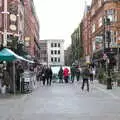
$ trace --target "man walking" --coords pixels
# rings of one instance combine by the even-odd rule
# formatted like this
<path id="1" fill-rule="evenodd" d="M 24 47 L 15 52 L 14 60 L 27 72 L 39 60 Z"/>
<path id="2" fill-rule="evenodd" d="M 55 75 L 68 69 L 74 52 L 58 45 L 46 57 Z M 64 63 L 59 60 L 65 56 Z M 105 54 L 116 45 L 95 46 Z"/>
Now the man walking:
<path id="1" fill-rule="evenodd" d="M 78 66 L 76 69 L 76 76 L 78 82 L 80 78 L 80 70 Z"/>
<path id="2" fill-rule="evenodd" d="M 59 83 L 63 83 L 63 70 L 61 66 L 60 69 L 58 73 L 59 81 Z"/>
<path id="3" fill-rule="evenodd" d="M 51 85 L 53 72 L 52 71 L 51 66 L 49 69 L 49 85 Z"/>
<path id="4" fill-rule="evenodd" d="M 52 69 L 48 67 L 47 66 L 45 73 L 45 77 L 47 81 L 47 85 L 51 85 L 52 77 Z"/>
<path id="5" fill-rule="evenodd" d="M 86 82 L 87 85 L 87 90 L 89 93 L 89 79 L 90 73 L 88 67 L 85 67 L 82 73 L 83 81 L 82 86 L 82 90 L 84 90 L 84 86 Z"/>

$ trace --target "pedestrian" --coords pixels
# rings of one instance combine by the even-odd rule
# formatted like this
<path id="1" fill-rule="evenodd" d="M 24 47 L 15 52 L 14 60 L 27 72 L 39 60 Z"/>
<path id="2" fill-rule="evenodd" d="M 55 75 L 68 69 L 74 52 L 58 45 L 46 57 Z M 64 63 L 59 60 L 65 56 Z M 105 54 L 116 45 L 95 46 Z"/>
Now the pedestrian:
<path id="1" fill-rule="evenodd" d="M 87 85 L 87 90 L 89 93 L 89 79 L 90 73 L 88 67 L 85 67 L 82 73 L 83 80 L 82 87 L 82 91 L 84 88 L 86 82 Z"/>
<path id="2" fill-rule="evenodd" d="M 49 85 L 51 85 L 53 73 L 51 67 L 49 69 Z"/>
<path id="3" fill-rule="evenodd" d="M 45 73 L 45 77 L 47 81 L 47 85 L 51 85 L 52 77 L 52 73 L 53 75 L 51 67 L 49 67 L 51 68 L 47 67 Z"/>
<path id="4" fill-rule="evenodd" d="M 43 82 L 44 87 L 45 85 L 45 81 L 46 83 L 45 75 L 46 69 L 47 68 L 43 67 L 41 73 L 41 78 Z"/>
<path id="5" fill-rule="evenodd" d="M 69 71 L 69 69 L 68 68 L 64 68 L 64 71 L 63 71 L 65 83 L 68 83 Z"/>
<path id="6" fill-rule="evenodd" d="M 77 81 L 79 81 L 80 75 L 80 70 L 78 66 L 76 69 L 76 75 Z"/>
<path id="7" fill-rule="evenodd" d="M 73 84 L 74 82 L 75 76 L 75 72 L 76 70 L 74 65 L 72 65 L 71 68 L 71 80 Z"/>
<path id="8" fill-rule="evenodd" d="M 93 82 L 93 70 L 91 68 L 90 73 L 90 80 L 92 84 Z"/>
<path id="9" fill-rule="evenodd" d="M 16 82 L 16 87 L 17 91 L 20 91 L 20 78 L 22 73 L 24 73 L 24 69 L 22 65 L 22 64 L 19 63 L 16 67 L 16 79 L 17 77 Z"/>
<path id="10" fill-rule="evenodd" d="M 61 66 L 60 69 L 58 73 L 59 81 L 59 83 L 63 83 L 63 70 Z"/>

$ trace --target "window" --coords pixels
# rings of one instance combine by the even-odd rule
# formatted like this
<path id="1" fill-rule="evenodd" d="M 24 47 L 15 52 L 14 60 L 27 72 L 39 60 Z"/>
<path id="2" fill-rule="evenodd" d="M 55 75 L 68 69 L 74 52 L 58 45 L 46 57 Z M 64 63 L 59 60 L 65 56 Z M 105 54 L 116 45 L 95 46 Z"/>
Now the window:
<path id="1" fill-rule="evenodd" d="M 53 43 L 51 43 L 51 47 L 53 47 Z"/>
<path id="2" fill-rule="evenodd" d="M 116 44 L 116 31 L 112 31 L 111 29 L 111 43 L 112 45 Z"/>
<path id="3" fill-rule="evenodd" d="M 55 49 L 54 54 L 57 54 L 57 50 L 56 51 Z"/>
<path id="4" fill-rule="evenodd" d="M 91 12 L 92 17 L 95 13 L 95 9 L 93 8 Z"/>
<path id="5" fill-rule="evenodd" d="M 95 24 L 93 24 L 92 29 L 92 33 L 96 32 L 95 31 Z"/>
<path id="6" fill-rule="evenodd" d="M 57 58 L 55 56 L 55 62 L 57 62 Z"/>
<path id="7" fill-rule="evenodd" d="M 58 62 L 60 62 L 60 58 L 58 58 Z"/>
<path id="8" fill-rule="evenodd" d="M 60 43 L 58 43 L 58 47 L 60 47 Z"/>
<path id="9" fill-rule="evenodd" d="M 57 43 L 54 43 L 54 47 L 57 47 Z"/>
<path id="10" fill-rule="evenodd" d="M 2 7 L 2 1 L 4 0 L 0 0 L 0 7 Z"/>
<path id="11" fill-rule="evenodd" d="M 102 1 L 100 0 L 98 0 L 98 4 L 100 8 L 102 5 Z"/>
<path id="12" fill-rule="evenodd" d="M 51 50 L 51 54 L 53 54 L 53 50 Z"/>
<path id="13" fill-rule="evenodd" d="M 58 54 L 60 54 L 60 50 L 58 50 Z"/>
<path id="14" fill-rule="evenodd" d="M 111 20 L 109 21 L 114 22 L 115 20 L 115 15 L 116 17 L 115 12 L 115 10 L 113 9 L 108 9 L 110 10 L 106 10 L 106 16 Z"/>
<path id="15" fill-rule="evenodd" d="M 103 22 L 103 20 L 101 16 L 99 19 L 99 27 L 101 27 Z"/>
<path id="16" fill-rule="evenodd" d="M 53 56 L 51 59 L 51 62 L 53 62 Z"/>

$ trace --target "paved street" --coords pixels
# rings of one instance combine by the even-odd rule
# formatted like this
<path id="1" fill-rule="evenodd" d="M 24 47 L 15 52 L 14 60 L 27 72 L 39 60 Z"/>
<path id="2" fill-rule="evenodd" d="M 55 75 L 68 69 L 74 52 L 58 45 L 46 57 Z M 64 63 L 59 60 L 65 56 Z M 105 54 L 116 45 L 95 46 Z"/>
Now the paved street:
<path id="1" fill-rule="evenodd" d="M 74 84 L 55 84 L 50 87 L 45 86 L 41 86 L 35 91 L 31 94 L 29 95 L 25 95 L 25 96 L 21 98 L 21 97 L 15 99 L 14 97 L 9 100 L 7 99 L 1 99 L 0 102 L 0 120 L 119 120 L 120 118 L 120 97 L 113 94 L 112 91 L 108 91 L 102 87 L 98 84 L 91 84 L 91 88 L 89 93 L 85 90 L 86 91 L 81 91 L 80 87 L 81 83 L 76 83 Z"/>

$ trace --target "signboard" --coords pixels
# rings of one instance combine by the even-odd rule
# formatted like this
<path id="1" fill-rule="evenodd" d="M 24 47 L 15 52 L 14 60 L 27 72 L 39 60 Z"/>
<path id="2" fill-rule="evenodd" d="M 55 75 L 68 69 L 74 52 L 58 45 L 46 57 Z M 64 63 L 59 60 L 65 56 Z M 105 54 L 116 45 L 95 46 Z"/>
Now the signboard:
<path id="1" fill-rule="evenodd" d="M 86 56 L 86 63 L 90 63 L 90 56 Z"/>
<path id="2" fill-rule="evenodd" d="M 95 50 L 98 50 L 103 48 L 103 37 L 101 36 L 97 36 L 95 39 Z"/>

